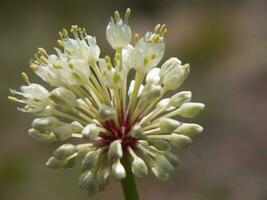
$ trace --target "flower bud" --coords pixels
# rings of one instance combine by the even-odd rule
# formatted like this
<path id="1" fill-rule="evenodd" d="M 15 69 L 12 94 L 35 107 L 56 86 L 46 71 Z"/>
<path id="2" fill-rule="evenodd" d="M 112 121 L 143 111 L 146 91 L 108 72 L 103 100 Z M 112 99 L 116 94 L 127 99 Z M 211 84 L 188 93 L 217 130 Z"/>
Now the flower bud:
<path id="1" fill-rule="evenodd" d="M 113 163 L 112 168 L 112 175 L 118 180 L 124 179 L 126 176 L 126 172 L 124 167 L 119 160 L 117 162 Z"/>
<path id="2" fill-rule="evenodd" d="M 68 158 L 70 156 L 77 152 L 77 149 L 75 145 L 69 144 L 64 144 L 62 145 L 56 149 L 53 153 L 53 155 L 56 159 L 60 160 L 64 160 Z"/>
<path id="3" fill-rule="evenodd" d="M 183 117 L 189 118 L 193 118 L 199 114 L 205 107 L 205 105 L 201 103 L 194 103 L 190 102 L 192 103 L 186 103 L 182 104 L 180 108 L 179 109 L 179 115 Z"/>
<path id="4" fill-rule="evenodd" d="M 38 118 L 34 119 L 32 123 L 32 127 L 41 131 L 53 130 L 52 129 L 54 128 L 60 123 L 58 119 L 54 117 L 45 117 L 41 118 Z"/>
<path id="5" fill-rule="evenodd" d="M 170 175 L 169 174 L 169 173 L 164 172 L 160 170 L 156 167 L 152 167 L 152 171 L 155 176 L 160 180 L 163 181 L 167 181 L 168 180 Z"/>
<path id="6" fill-rule="evenodd" d="M 151 142 L 158 150 L 163 151 L 170 151 L 171 147 L 168 141 L 164 140 L 152 140 Z"/>
<path id="7" fill-rule="evenodd" d="M 39 142 L 46 142 L 48 143 L 53 142 L 57 140 L 53 132 L 47 132 L 49 131 L 43 132 L 39 132 L 41 131 L 31 128 L 33 129 L 29 129 L 28 131 L 28 135 L 35 140 Z"/>
<path id="8" fill-rule="evenodd" d="M 63 141 L 70 138 L 72 135 L 73 130 L 71 129 L 73 129 L 71 125 L 67 124 L 62 124 L 64 125 L 61 125 L 55 128 L 53 128 L 53 132 L 58 140 L 61 141 Z"/>
<path id="9" fill-rule="evenodd" d="M 145 138 L 146 137 L 142 130 L 142 129 L 139 123 L 136 123 L 132 128 L 129 134 L 133 137 L 139 139 Z"/>
<path id="10" fill-rule="evenodd" d="M 203 127 L 197 124 L 189 123 L 185 123 L 183 124 L 175 130 L 175 132 L 189 137 L 192 138 L 196 137 L 198 135 L 203 131 Z"/>
<path id="11" fill-rule="evenodd" d="M 166 157 L 162 155 L 157 155 L 159 156 L 156 156 L 155 160 L 155 164 L 159 170 L 160 171 L 167 173 L 174 171 L 174 167 L 172 165 Z"/>
<path id="12" fill-rule="evenodd" d="M 77 105 L 77 99 L 75 95 L 69 90 L 63 87 L 59 87 L 50 92 L 50 96 L 49 98 L 55 102 L 57 104 L 61 106 L 69 108 L 74 107 Z"/>
<path id="13" fill-rule="evenodd" d="M 110 171 L 108 167 L 104 168 L 104 169 L 99 171 L 97 178 L 98 181 L 100 185 L 105 185 L 107 184 L 110 173 Z"/>
<path id="14" fill-rule="evenodd" d="M 109 147 L 108 154 L 110 157 L 115 158 L 122 158 L 123 154 L 121 142 L 121 140 L 116 140 L 112 142 Z"/>
<path id="15" fill-rule="evenodd" d="M 63 160 L 59 160 L 52 156 L 53 157 L 50 157 L 46 163 L 46 166 L 49 168 L 56 169 L 64 167 L 65 163 L 65 161 Z"/>
<path id="16" fill-rule="evenodd" d="M 181 165 L 181 161 L 176 157 L 177 156 L 172 153 L 167 151 L 165 154 L 166 157 L 174 167 L 179 167 Z"/>
<path id="17" fill-rule="evenodd" d="M 135 176 L 139 177 L 143 177 L 143 176 L 148 174 L 148 172 L 147 167 L 145 163 L 140 157 L 136 157 L 136 159 L 135 157 L 132 163 L 132 168 L 131 166 L 132 172 L 133 172 Z"/>
<path id="18" fill-rule="evenodd" d="M 192 140 L 188 137 L 184 135 L 181 135 L 173 133 L 171 135 L 170 143 L 178 149 L 180 149 L 178 150 L 184 149 L 188 147 L 192 144 Z"/>
<path id="19" fill-rule="evenodd" d="M 79 187 L 82 189 L 86 189 L 92 185 L 93 185 L 95 181 L 94 176 L 90 170 L 85 171 L 82 175 L 81 173 L 81 176 L 79 178 Z"/>
<path id="20" fill-rule="evenodd" d="M 94 124 L 88 124 L 87 127 L 86 125 L 82 131 L 82 137 L 85 139 L 93 140 L 98 136 L 100 132 L 98 127 Z"/>
<path id="21" fill-rule="evenodd" d="M 147 84 L 144 88 L 141 95 L 142 97 L 142 101 L 146 102 L 147 101 L 151 101 L 153 99 L 158 98 L 161 94 L 162 89 L 161 86 L 153 84 Z"/>
<path id="22" fill-rule="evenodd" d="M 159 77 L 160 69 L 161 68 L 152 68 L 147 74 L 146 79 L 146 83 L 153 84 L 158 84 L 160 80 L 160 75 Z"/>
<path id="23" fill-rule="evenodd" d="M 183 103 L 190 102 L 191 100 L 192 95 L 190 91 L 184 91 L 180 92 L 172 96 L 170 100 L 170 104 L 175 107 L 180 107 Z"/>
<path id="24" fill-rule="evenodd" d="M 116 113 L 114 109 L 114 108 L 107 106 L 103 106 L 105 105 L 101 106 L 100 111 L 99 109 L 99 114 L 101 118 L 102 121 L 103 119 L 103 121 L 111 119 L 115 117 Z"/>
<path id="25" fill-rule="evenodd" d="M 168 90 L 174 90 L 178 88 L 183 82 L 187 77 L 187 76 L 189 73 L 189 65 L 181 65 L 181 61 L 176 58 L 170 58 L 162 65 L 160 73 L 160 76 L 165 88 Z"/>
<path id="26" fill-rule="evenodd" d="M 159 122 L 159 126 L 162 133 L 170 133 L 174 131 L 178 126 L 180 126 L 181 123 L 179 121 L 169 118 L 161 118 Z"/>
<path id="27" fill-rule="evenodd" d="M 88 169 L 89 169 L 96 165 L 97 162 L 99 158 L 99 151 L 91 151 L 87 153 L 84 158 L 82 162 L 83 166 Z"/>

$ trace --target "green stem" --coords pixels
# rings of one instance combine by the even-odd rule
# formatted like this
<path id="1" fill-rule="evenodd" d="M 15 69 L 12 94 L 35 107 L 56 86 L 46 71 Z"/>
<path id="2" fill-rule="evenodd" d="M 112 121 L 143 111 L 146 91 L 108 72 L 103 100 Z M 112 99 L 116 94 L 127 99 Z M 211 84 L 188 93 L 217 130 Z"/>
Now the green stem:
<path id="1" fill-rule="evenodd" d="M 139 197 L 136 185 L 134 176 L 131 169 L 131 164 L 129 159 L 129 155 L 125 155 L 122 159 L 122 163 L 125 168 L 127 176 L 126 177 L 126 178 L 121 181 L 122 186 L 125 199 L 126 200 L 139 200 Z"/>

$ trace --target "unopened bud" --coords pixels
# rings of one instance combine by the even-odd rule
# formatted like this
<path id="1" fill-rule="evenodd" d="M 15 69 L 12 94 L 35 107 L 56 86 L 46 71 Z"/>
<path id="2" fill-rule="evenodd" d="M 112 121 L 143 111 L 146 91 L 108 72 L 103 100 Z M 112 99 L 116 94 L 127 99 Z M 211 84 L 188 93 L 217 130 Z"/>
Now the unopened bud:
<path id="1" fill-rule="evenodd" d="M 131 166 L 132 172 L 133 172 L 135 176 L 139 177 L 143 177 L 143 176 L 148 174 L 148 170 L 146 165 L 144 161 L 139 157 L 138 157 L 134 158 L 134 159 L 132 163 L 132 168 Z"/>
<path id="2" fill-rule="evenodd" d="M 50 97 L 49 98 L 53 100 L 56 104 L 69 108 L 74 107 L 77 105 L 77 99 L 75 95 L 69 90 L 65 88 L 61 87 L 55 89 L 50 93 Z"/>
<path id="3" fill-rule="evenodd" d="M 188 137 L 187 136 L 173 133 L 171 135 L 170 143 L 178 149 L 180 149 L 178 150 L 184 149 L 188 147 L 192 144 L 192 140 Z"/>
<path id="4" fill-rule="evenodd" d="M 155 162 L 155 163 L 157 167 L 159 170 L 164 172 L 167 173 L 174 171 L 174 167 L 172 165 L 166 157 L 162 155 L 158 155 L 157 157 L 156 155 Z"/>
<path id="5" fill-rule="evenodd" d="M 50 157 L 46 163 L 46 166 L 49 168 L 56 169 L 64 167 L 65 163 L 65 161 L 63 160 L 59 160 L 52 156 L 53 157 Z"/>
<path id="6" fill-rule="evenodd" d="M 145 136 L 144 132 L 143 132 L 141 127 L 140 124 L 136 123 L 132 128 L 129 134 L 133 137 L 138 139 L 145 138 Z"/>
<path id="7" fill-rule="evenodd" d="M 53 129 L 53 132 L 59 141 L 63 141 L 70 138 L 72 136 L 73 130 L 71 129 L 73 129 L 71 125 L 67 124 L 62 124 L 64 125 L 61 125 Z"/>
<path id="8" fill-rule="evenodd" d="M 94 184 L 94 177 L 91 171 L 88 170 L 86 171 L 82 174 L 81 175 L 79 178 L 79 187 L 82 189 L 87 189 L 89 187 L 93 184 Z"/>
<path id="9" fill-rule="evenodd" d="M 181 161 L 175 156 L 177 155 L 174 155 L 174 154 L 170 152 L 166 152 L 165 157 L 166 155 L 166 157 L 174 167 L 179 167 L 181 165 Z"/>
<path id="10" fill-rule="evenodd" d="M 115 117 L 116 113 L 114 109 L 114 108 L 107 106 L 101 106 L 100 111 L 99 109 L 99 114 L 101 118 L 102 121 L 103 119 L 103 121 L 111 119 Z"/>
<path id="11" fill-rule="evenodd" d="M 192 103 L 186 103 L 182 104 L 180 108 L 179 109 L 179 115 L 183 117 L 189 118 L 193 118 L 199 114 L 205 107 L 205 105 L 201 103 L 194 103 L 190 102 Z"/>
<path id="12" fill-rule="evenodd" d="M 203 131 L 203 127 L 197 124 L 189 123 L 185 123 L 183 124 L 175 130 L 175 132 L 189 137 L 192 138 L 196 137 L 198 135 Z"/>
<path id="13" fill-rule="evenodd" d="M 113 164 L 112 167 L 112 175 L 118 180 L 124 179 L 126 176 L 126 172 L 124 167 L 119 160 Z"/>
<path id="14" fill-rule="evenodd" d="M 154 140 L 150 142 L 159 150 L 162 151 L 170 151 L 171 147 L 168 141 L 164 140 Z"/>
<path id="15" fill-rule="evenodd" d="M 84 139 L 88 139 L 93 140 L 99 135 L 99 131 L 100 132 L 98 127 L 94 124 L 88 124 L 82 131 L 82 136 Z"/>
<path id="16" fill-rule="evenodd" d="M 53 153 L 53 156 L 59 160 L 64 160 L 68 158 L 70 156 L 77 152 L 77 149 L 75 145 L 69 144 L 64 144 L 62 145 L 56 149 Z"/>
<path id="17" fill-rule="evenodd" d="M 83 166 L 88 169 L 89 169 L 96 165 L 96 163 L 99 157 L 99 151 L 91 151 L 87 153 L 84 158 L 82 162 Z"/>
<path id="18" fill-rule="evenodd" d="M 160 80 L 160 75 L 159 77 L 160 69 L 161 68 L 154 68 L 150 70 L 147 74 L 146 79 L 146 83 L 154 84 L 158 84 L 158 83 Z"/>
<path id="19" fill-rule="evenodd" d="M 28 131 L 28 135 L 35 140 L 39 142 L 46 142 L 48 143 L 53 142 L 57 140 L 53 132 L 48 132 L 50 131 L 45 132 L 41 132 L 38 130 L 31 128 L 33 129 L 29 129 Z"/>
<path id="20" fill-rule="evenodd" d="M 191 100 L 192 95 L 190 91 L 184 91 L 180 92 L 172 96 L 170 100 L 170 104 L 175 107 L 180 107 L 183 103 L 190 102 Z"/>
<path id="21" fill-rule="evenodd" d="M 60 123 L 58 119 L 54 117 L 45 117 L 41 118 L 38 118 L 34 119 L 32 123 L 32 127 L 41 131 L 53 130 L 52 129 L 54 128 Z"/>
<path id="22" fill-rule="evenodd" d="M 112 142 L 109 147 L 108 155 L 113 158 L 122 158 L 123 154 L 121 142 L 121 140 L 116 140 Z"/>
<path id="23" fill-rule="evenodd" d="M 152 167 L 152 171 L 157 178 L 162 181 L 167 181 L 168 180 L 170 175 L 169 174 L 169 173 L 164 172 L 160 170 L 156 167 Z"/>
<path id="24" fill-rule="evenodd" d="M 159 126 L 162 133 L 169 133 L 173 132 L 176 128 L 180 126 L 181 123 L 179 121 L 169 118 L 161 118 L 159 122 Z"/>

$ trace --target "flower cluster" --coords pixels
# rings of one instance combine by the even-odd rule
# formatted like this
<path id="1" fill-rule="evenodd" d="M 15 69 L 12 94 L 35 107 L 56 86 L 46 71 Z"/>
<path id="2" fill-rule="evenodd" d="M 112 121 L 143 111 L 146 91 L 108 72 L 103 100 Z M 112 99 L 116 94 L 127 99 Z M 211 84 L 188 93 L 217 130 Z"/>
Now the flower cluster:
<path id="1" fill-rule="evenodd" d="M 157 67 L 163 56 L 165 47 L 164 38 L 167 26 L 158 24 L 153 32 L 147 32 L 143 38 L 136 35 L 132 36 L 132 31 L 128 24 L 131 9 L 127 9 L 123 20 L 118 11 L 115 12 L 106 29 L 106 38 L 115 52 L 114 57 L 106 56 L 100 59 L 100 49 L 97 45 L 95 37 L 88 35 L 85 29 L 73 25 L 70 33 L 64 28 L 59 34 L 60 38 L 57 42 L 59 47 L 55 48 L 55 54 L 48 54 L 43 48 L 39 48 L 35 56 L 31 61 L 30 66 L 34 73 L 55 89 L 49 91 L 40 84 L 31 83 L 25 72 L 21 75 L 28 85 L 21 86 L 20 91 L 10 90 L 13 95 L 8 98 L 25 105 L 18 110 L 31 113 L 36 117 L 33 121 L 28 133 L 33 139 L 42 142 L 64 142 L 73 138 L 73 143 L 66 143 L 58 147 L 47 161 L 46 165 L 51 168 L 71 168 L 77 159 L 82 159 L 82 173 L 79 179 L 80 188 L 88 190 L 89 194 L 94 194 L 104 189 L 108 181 L 112 177 L 118 180 L 124 179 L 127 175 L 121 159 L 127 159 L 131 164 L 131 170 L 135 176 L 142 177 L 150 171 L 159 179 L 163 181 L 167 180 L 170 173 L 181 163 L 171 151 L 171 145 L 180 150 L 190 146 L 193 138 L 204 130 L 200 125 L 178 121 L 176 117 L 193 118 L 204 109 L 204 104 L 191 102 L 191 92 L 187 91 L 179 92 L 168 98 L 163 98 L 166 92 L 176 90 L 181 85 L 188 75 L 190 69 L 189 64 L 182 64 L 178 58 L 170 58 L 159 67 Z M 132 74 L 135 80 L 129 80 Z"/>

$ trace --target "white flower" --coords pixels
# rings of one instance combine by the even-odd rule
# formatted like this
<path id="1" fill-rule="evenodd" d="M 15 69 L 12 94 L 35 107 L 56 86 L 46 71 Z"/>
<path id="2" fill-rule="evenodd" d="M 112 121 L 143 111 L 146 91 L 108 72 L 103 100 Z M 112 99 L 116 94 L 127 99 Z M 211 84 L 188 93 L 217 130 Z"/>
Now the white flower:
<path id="1" fill-rule="evenodd" d="M 114 57 L 107 56 L 100 58 L 100 50 L 96 43 L 95 38 L 86 34 L 84 29 L 72 25 L 71 37 L 64 28 L 60 33 L 59 48 L 55 48 L 57 54 L 49 54 L 41 47 L 31 63 L 32 70 L 43 80 L 52 86 L 51 92 L 39 84 L 31 83 L 27 75 L 22 73 L 23 79 L 27 82 L 28 86 L 22 86 L 20 91 L 11 90 L 12 95 L 17 95 L 21 97 L 10 96 L 9 99 L 25 105 L 20 111 L 32 113 L 35 117 L 28 132 L 29 136 L 40 142 L 48 142 L 65 141 L 75 139 L 74 144 L 68 143 L 64 144 L 54 151 L 53 155 L 48 160 L 46 165 L 52 169 L 73 167 L 78 156 L 81 160 L 83 172 L 79 179 L 80 188 L 87 190 L 91 196 L 104 189 L 108 182 L 112 177 L 118 180 L 124 179 L 131 170 L 136 177 L 147 175 L 150 170 L 159 180 L 166 181 L 175 167 L 180 166 L 180 162 L 176 156 L 170 152 L 172 146 L 180 150 L 192 145 L 192 139 L 204 130 L 200 125 L 179 121 L 173 118 L 178 117 L 193 118 L 204 109 L 204 104 L 190 102 L 192 96 L 190 91 L 178 92 L 169 98 L 164 97 L 167 91 L 177 89 L 186 78 L 189 72 L 189 65 L 182 65 L 180 60 L 176 58 L 171 58 L 164 63 L 161 68 L 157 67 L 163 56 L 165 47 L 164 38 L 166 31 L 166 25 L 156 25 L 154 32 L 149 32 L 141 39 L 136 35 L 134 39 L 135 45 L 129 44 L 131 39 L 131 30 L 127 23 L 129 15 L 128 9 L 124 23 L 116 11 L 114 21 L 113 17 L 107 27 L 107 38 L 109 42 L 116 51 Z M 129 160 L 129 165 L 125 164 L 125 160 Z M 134 73 L 134 79 L 130 74 Z"/>
<path id="2" fill-rule="evenodd" d="M 117 10 L 114 14 L 114 19 L 112 16 L 109 23 L 106 29 L 106 37 L 113 49 L 123 48 L 125 47 L 131 42 L 132 34 L 130 27 L 128 25 L 128 19 L 130 15 L 130 9 L 127 9 L 125 15 L 125 21 L 123 21 L 120 17 L 119 13 Z"/>

